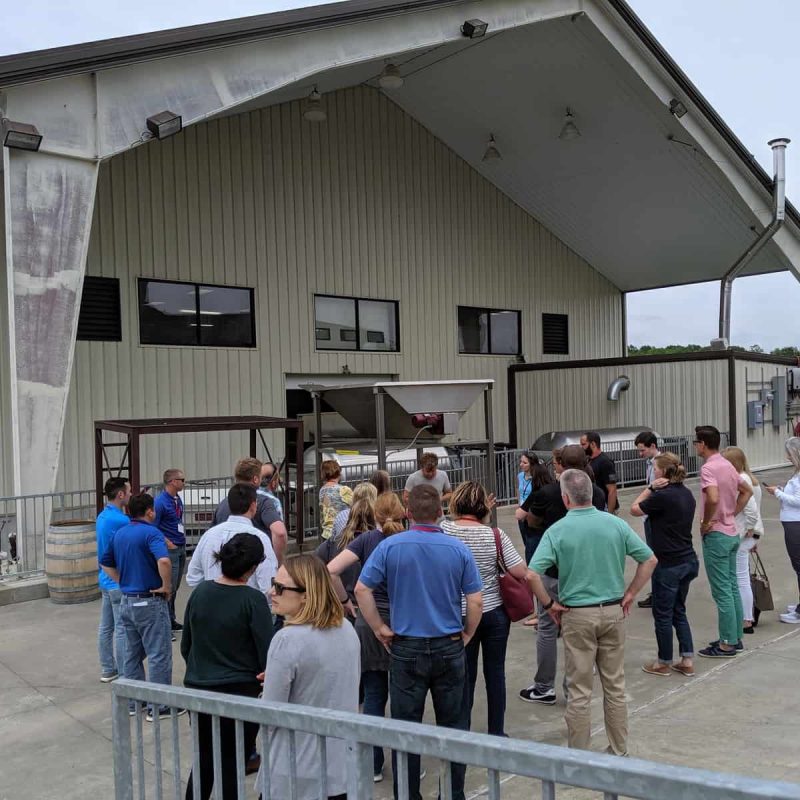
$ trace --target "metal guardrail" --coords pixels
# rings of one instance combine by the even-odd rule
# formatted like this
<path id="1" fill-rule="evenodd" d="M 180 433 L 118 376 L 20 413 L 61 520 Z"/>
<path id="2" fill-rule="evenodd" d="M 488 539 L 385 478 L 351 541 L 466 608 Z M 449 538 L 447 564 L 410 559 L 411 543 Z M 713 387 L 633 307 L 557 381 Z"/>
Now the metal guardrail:
<path id="1" fill-rule="evenodd" d="M 264 800 L 279 800 L 270 792 L 268 728 L 290 730 L 290 753 L 294 754 L 294 734 L 301 733 L 319 737 L 320 750 L 324 755 L 328 738 L 347 742 L 347 800 L 368 800 L 373 797 L 373 745 L 397 751 L 399 800 L 408 800 L 407 761 L 408 753 L 439 759 L 441 800 L 451 800 L 450 771 L 453 762 L 485 771 L 487 793 L 490 800 L 501 800 L 506 782 L 501 773 L 540 780 L 539 795 L 545 800 L 554 800 L 557 786 L 577 787 L 603 793 L 604 800 L 626 797 L 647 800 L 800 800 L 800 784 L 763 780 L 560 747 L 426 725 L 291 704 L 274 703 L 208 692 L 120 679 L 112 685 L 113 756 L 115 799 L 183 797 L 182 778 L 194 764 L 193 778 L 199 775 L 198 713 L 212 715 L 214 797 L 222 797 L 220 718 L 235 719 L 238 800 L 246 799 L 244 721 L 260 725 L 262 769 L 257 790 Z M 151 770 L 145 760 L 145 740 L 141 702 L 173 708 L 169 720 L 153 719 L 153 762 Z M 190 713 L 191 752 L 181 752 L 181 719 L 174 710 L 185 707 Z M 297 764 L 288 764 L 291 797 L 296 796 Z M 328 797 L 323 756 L 319 776 L 319 797 Z M 138 710 L 133 720 L 129 715 L 129 701 L 137 701 Z M 194 797 L 199 797 L 199 784 L 193 784 Z"/>
<path id="2" fill-rule="evenodd" d="M 75 491 L 0 498 L 0 553 L 0 583 L 43 573 L 45 567 L 44 543 L 47 528 L 51 521 L 95 518 L 94 489 L 84 489 Z M 187 539 L 191 547 L 211 524 L 214 507 L 233 483 L 230 476 L 189 480 L 185 492 Z M 634 440 L 608 443 L 605 452 L 616 462 L 619 487 L 645 483 L 645 461 L 639 457 Z M 517 479 L 519 459 L 524 449 L 495 451 L 496 493 L 498 506 L 517 504 Z M 465 480 L 486 481 L 486 455 L 477 451 L 454 451 L 441 467 L 447 472 L 453 486 Z M 699 461 L 692 446 L 693 435 L 663 437 L 660 441 L 660 449 L 674 452 L 681 457 L 690 477 L 699 474 Z M 301 498 L 306 539 L 317 537 L 316 496 L 314 486 L 306 485 Z M 401 494 L 409 475 L 418 469 L 417 461 L 391 462 L 392 489 Z M 352 487 L 370 478 L 375 465 L 345 466 L 343 483 Z M 291 535 L 295 527 L 293 521 L 297 512 L 297 492 L 291 489 L 287 527 Z M 16 533 L 17 560 L 11 560 L 10 533 Z M 159 482 L 142 486 L 156 495 L 162 488 Z M 547 464 L 553 456 L 548 450 L 536 453 Z M 728 445 L 728 434 L 723 432 L 723 447 Z"/>

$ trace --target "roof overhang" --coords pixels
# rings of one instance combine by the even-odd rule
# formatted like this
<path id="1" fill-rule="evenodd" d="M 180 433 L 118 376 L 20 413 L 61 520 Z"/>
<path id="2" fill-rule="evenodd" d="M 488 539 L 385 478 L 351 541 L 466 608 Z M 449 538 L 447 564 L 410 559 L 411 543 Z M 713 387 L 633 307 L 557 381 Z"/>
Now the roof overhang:
<path id="1" fill-rule="evenodd" d="M 323 93 L 366 83 L 374 86 L 387 59 L 399 65 L 405 85 L 386 94 L 623 291 L 719 279 L 770 220 L 770 179 L 622 0 L 481 0 L 477 2 L 355 1 L 0 59 L 0 83 L 8 117 L 35 124 L 44 135 L 42 151 L 85 159 L 107 158 L 141 144 L 145 118 L 166 108 L 182 115 L 185 126 L 215 117 L 303 98 L 315 84 Z M 789 206 L 788 223 L 749 266 L 745 274 L 800 268 L 800 216 Z M 490 24 L 485 38 L 469 41 L 460 34 L 461 22 L 477 16 Z M 581 137 L 567 141 L 558 138 L 566 108 L 572 109 Z M 491 132 L 504 158 L 483 162 L 482 157 Z M 689 112 L 679 120 L 668 111 L 671 98 L 682 101 Z"/>

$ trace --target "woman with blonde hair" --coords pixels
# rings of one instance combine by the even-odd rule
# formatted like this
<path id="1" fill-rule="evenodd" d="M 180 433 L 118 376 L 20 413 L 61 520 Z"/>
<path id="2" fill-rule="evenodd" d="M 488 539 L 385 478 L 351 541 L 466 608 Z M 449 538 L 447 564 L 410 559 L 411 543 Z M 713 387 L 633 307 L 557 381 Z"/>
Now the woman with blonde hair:
<path id="1" fill-rule="evenodd" d="M 739 447 L 729 446 L 722 453 L 723 457 L 733 465 L 740 477 L 752 487 L 753 493 L 742 511 L 735 516 L 735 522 L 740 541 L 740 545 L 737 554 L 737 582 L 743 610 L 743 634 L 752 634 L 757 623 L 750 577 L 749 556 L 751 551 L 755 551 L 758 541 L 764 532 L 760 509 L 762 494 L 761 485 L 752 473 L 745 453 Z"/>
<path id="2" fill-rule="evenodd" d="M 785 443 L 785 452 L 794 469 L 792 476 L 784 486 L 778 485 L 764 485 L 767 491 L 778 499 L 780 503 L 780 520 L 784 528 L 785 544 L 792 566 L 797 576 L 799 591 L 800 589 L 800 437 L 791 437 Z M 792 624 L 800 624 L 800 604 L 787 607 L 787 613 L 779 615 L 781 622 Z"/>
<path id="3" fill-rule="evenodd" d="M 478 657 L 481 650 L 487 698 L 488 733 L 504 737 L 504 720 L 506 705 L 505 663 L 507 644 L 510 631 L 510 619 L 504 608 L 499 589 L 498 561 L 502 558 L 506 571 L 517 578 L 524 578 L 528 572 L 525 563 L 506 534 L 501 529 L 493 529 L 486 521 L 490 510 L 486 491 L 480 483 L 468 480 L 457 487 L 450 498 L 450 513 L 453 519 L 442 522 L 442 531 L 462 541 L 472 552 L 482 580 L 483 614 L 474 635 L 466 646 L 468 696 L 465 705 L 465 715 L 471 716 L 478 670 Z M 462 597 L 462 615 L 466 614 L 466 602 Z"/>
<path id="4" fill-rule="evenodd" d="M 374 508 L 376 493 L 375 487 L 368 482 L 357 486 L 353 494 L 353 506 L 345 511 L 345 524 L 341 531 L 319 545 L 315 553 L 326 565 L 359 535 L 375 529 L 375 521 Z M 354 589 L 360 573 L 360 567 L 356 564 L 343 571 L 341 578 L 348 595 L 347 611 L 352 614 L 355 610 L 349 603 L 354 600 Z"/>
<path id="5" fill-rule="evenodd" d="M 655 479 L 638 495 L 631 508 L 632 516 L 647 516 L 650 523 L 649 543 L 659 561 L 652 575 L 652 610 L 658 651 L 657 660 L 643 665 L 642 670 L 651 675 L 667 677 L 674 671 L 688 677 L 695 675 L 693 664 L 694 648 L 691 630 L 686 613 L 686 601 L 690 584 L 699 575 L 699 563 L 692 541 L 692 529 L 696 506 L 694 495 L 683 483 L 687 472 L 676 454 L 667 452 L 653 458 L 653 472 Z M 678 641 L 681 660 L 673 664 L 673 627 Z"/>
<path id="6" fill-rule="evenodd" d="M 371 481 L 358 484 L 353 490 L 350 507 L 342 509 L 336 516 L 332 528 L 332 534 L 331 539 L 335 540 L 339 538 L 347 525 L 351 517 L 351 513 L 355 504 L 359 501 L 364 499 L 368 500 L 374 505 L 379 493 L 375 485 Z M 374 528 L 373 524 L 368 530 Z"/>
<path id="7" fill-rule="evenodd" d="M 284 627 L 273 637 L 266 661 L 263 697 L 266 702 L 282 702 L 333 710 L 357 712 L 360 668 L 359 640 L 351 625 L 343 624 L 344 614 L 325 566 L 313 554 L 289 556 L 277 572 L 270 592 L 273 611 L 285 618 Z M 263 797 L 294 797 L 298 800 L 324 800 L 319 793 L 321 763 L 318 736 L 296 733 L 293 749 L 289 730 L 277 728 L 271 731 L 269 745 L 270 795 L 266 791 L 265 776 L 260 773 L 256 785 Z M 327 738 L 326 743 L 327 797 L 345 798 L 347 790 L 347 744 L 341 739 Z M 290 793 L 291 771 L 296 773 L 296 794 Z M 291 764 L 292 749 L 295 755 L 295 767 Z"/>
<path id="8" fill-rule="evenodd" d="M 350 542 L 328 565 L 339 598 L 349 600 L 350 595 L 339 578 L 352 569 L 357 570 L 357 576 L 372 553 L 384 539 L 405 529 L 406 511 L 396 494 L 388 493 L 379 496 L 375 504 L 376 529 L 361 534 Z M 357 615 L 355 625 L 361 647 L 361 676 L 363 692 L 363 712 L 368 715 L 384 717 L 389 694 L 389 676 L 390 656 L 361 615 Z M 385 587 L 378 586 L 373 595 L 383 623 L 390 624 L 388 595 Z M 383 780 L 384 753 L 382 748 L 375 747 L 373 765 L 375 783 Z"/>

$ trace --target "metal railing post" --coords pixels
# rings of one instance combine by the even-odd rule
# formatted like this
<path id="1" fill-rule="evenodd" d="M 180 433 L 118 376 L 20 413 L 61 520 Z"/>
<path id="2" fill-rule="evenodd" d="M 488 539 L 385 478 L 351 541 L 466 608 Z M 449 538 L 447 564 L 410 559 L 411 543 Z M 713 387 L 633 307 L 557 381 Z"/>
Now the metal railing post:
<path id="1" fill-rule="evenodd" d="M 133 800 L 133 777 L 131 759 L 131 743 L 130 720 L 128 708 L 128 700 L 121 691 L 112 685 L 112 728 L 113 750 L 113 762 L 115 793 L 115 800 Z"/>
<path id="2" fill-rule="evenodd" d="M 373 746 L 362 742 L 350 741 L 347 748 L 348 767 L 347 772 L 347 792 L 348 800 L 372 800 L 374 783 L 373 776 Z"/>

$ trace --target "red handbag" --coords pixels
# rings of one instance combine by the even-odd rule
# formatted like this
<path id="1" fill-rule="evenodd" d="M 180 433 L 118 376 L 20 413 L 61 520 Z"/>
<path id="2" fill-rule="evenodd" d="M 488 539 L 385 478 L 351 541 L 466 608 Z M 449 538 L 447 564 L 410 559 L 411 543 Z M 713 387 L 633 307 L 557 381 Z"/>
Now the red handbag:
<path id="1" fill-rule="evenodd" d="M 512 622 L 520 621 L 531 615 L 534 610 L 534 604 L 532 592 L 526 579 L 518 579 L 507 571 L 502 553 L 500 534 L 498 528 L 493 528 L 496 548 L 499 592 L 505 609 Z"/>

